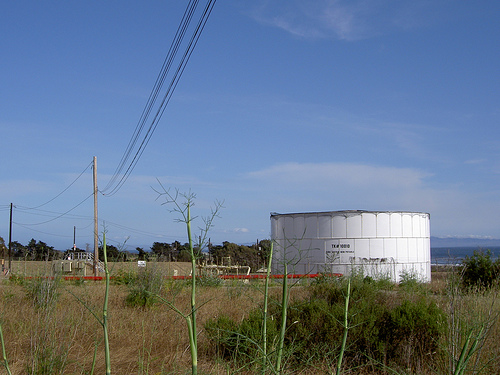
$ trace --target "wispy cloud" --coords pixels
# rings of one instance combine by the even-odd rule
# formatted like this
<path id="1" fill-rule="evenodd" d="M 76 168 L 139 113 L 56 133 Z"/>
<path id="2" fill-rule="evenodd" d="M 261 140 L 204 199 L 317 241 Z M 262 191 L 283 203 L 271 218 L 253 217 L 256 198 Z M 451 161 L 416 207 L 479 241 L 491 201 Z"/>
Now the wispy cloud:
<path id="1" fill-rule="evenodd" d="M 348 209 L 399 210 L 410 210 L 425 211 L 427 206 L 426 179 L 432 175 L 423 171 L 409 168 L 401 168 L 350 163 L 285 163 L 275 165 L 258 171 L 250 172 L 245 176 L 247 180 L 255 183 L 271 193 L 267 198 L 266 203 L 275 206 L 277 210 L 325 210 Z"/>
<path id="2" fill-rule="evenodd" d="M 280 28 L 294 35 L 309 38 L 332 38 L 349 41 L 364 39 L 388 32 L 392 29 L 408 29 L 417 27 L 424 23 L 422 15 L 428 13 L 429 3 L 425 2 L 416 5 L 411 2 L 406 2 L 371 0 L 317 0 L 311 1 L 292 0 L 288 1 L 264 1 L 254 8 L 252 16 L 260 22 Z"/>
<path id="3" fill-rule="evenodd" d="M 234 228 L 223 231 L 226 233 L 248 233 L 249 231 L 249 229 L 247 228 Z"/>
<path id="4" fill-rule="evenodd" d="M 500 220 L 500 214 L 496 208 L 498 199 L 485 194 L 471 194 L 458 185 L 450 185 L 435 187 L 432 174 L 420 169 L 349 163 L 297 163 L 293 162 L 274 165 L 264 169 L 248 173 L 244 176 L 248 183 L 255 185 L 267 194 L 262 200 L 262 205 L 278 212 L 324 211 L 348 209 L 385 210 L 420 211 L 431 213 L 433 233 L 440 235 L 462 233 L 475 233 L 480 236 L 495 230 L 496 219 Z"/>
<path id="5" fill-rule="evenodd" d="M 310 186 L 316 189 L 325 189 L 330 190 L 332 186 L 340 185 L 354 187 L 368 187 L 381 186 L 395 188 L 411 187 L 420 186 L 424 178 L 429 176 L 429 174 L 414 169 L 377 166 L 349 163 L 285 163 L 272 166 L 263 170 L 251 172 L 247 174 L 247 178 L 259 179 L 281 184 L 285 184 L 295 186 Z"/>

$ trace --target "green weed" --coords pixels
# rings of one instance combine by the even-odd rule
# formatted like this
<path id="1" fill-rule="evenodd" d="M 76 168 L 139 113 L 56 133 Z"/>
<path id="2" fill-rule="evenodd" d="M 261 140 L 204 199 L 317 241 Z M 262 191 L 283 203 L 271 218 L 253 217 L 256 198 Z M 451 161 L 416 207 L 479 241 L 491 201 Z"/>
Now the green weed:
<path id="1" fill-rule="evenodd" d="M 163 280 L 161 274 L 154 269 L 145 269 L 138 273 L 135 279 L 129 279 L 128 285 L 129 289 L 129 292 L 126 298 L 126 304 L 130 307 L 137 307 L 148 308 L 155 304 L 158 300 L 156 296 L 161 293 L 163 286 Z"/>
<path id="2" fill-rule="evenodd" d="M 56 303 L 60 295 L 60 291 L 61 281 L 59 277 L 36 277 L 26 281 L 24 284 L 26 295 L 32 301 L 35 308 L 47 308 L 55 306 Z"/>

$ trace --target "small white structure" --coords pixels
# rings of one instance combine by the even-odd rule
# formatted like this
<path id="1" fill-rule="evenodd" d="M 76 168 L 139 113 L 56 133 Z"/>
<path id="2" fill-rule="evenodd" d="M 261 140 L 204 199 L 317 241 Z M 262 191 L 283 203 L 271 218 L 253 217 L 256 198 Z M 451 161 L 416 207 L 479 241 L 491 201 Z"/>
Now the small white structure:
<path id="1" fill-rule="evenodd" d="M 373 277 L 388 277 L 397 283 L 400 279 L 401 274 L 405 272 L 416 276 L 423 281 L 431 281 L 430 252 L 430 217 L 429 213 L 390 211 L 331 211 L 329 212 L 295 213 L 285 214 L 271 213 L 271 236 L 274 243 L 273 272 L 282 274 L 284 262 L 288 264 L 288 272 L 297 274 L 336 273 L 347 275 L 354 269 L 360 271 L 365 275 Z"/>

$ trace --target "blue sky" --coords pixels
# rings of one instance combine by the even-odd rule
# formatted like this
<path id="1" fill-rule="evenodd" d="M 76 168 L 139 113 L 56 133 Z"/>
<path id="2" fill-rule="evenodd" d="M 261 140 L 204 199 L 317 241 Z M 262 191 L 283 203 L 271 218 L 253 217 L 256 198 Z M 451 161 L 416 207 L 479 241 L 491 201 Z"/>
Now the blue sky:
<path id="1" fill-rule="evenodd" d="M 331 211 L 344 209 L 415 211 L 430 212 L 432 236 L 470 236 L 500 238 L 500 111 L 499 107 L 500 3 L 493 1 L 369 1 L 267 1 L 219 0 L 148 146 L 125 185 L 111 197 L 99 195 L 99 216 L 106 224 L 109 240 L 116 245 L 126 241 L 127 249 L 186 239 L 185 228 L 157 197 L 158 180 L 166 187 L 197 193 L 194 214 L 204 217 L 215 199 L 224 200 L 225 207 L 210 234 L 213 242 L 247 243 L 270 237 L 269 212 Z M 138 122 L 187 4 L 183 1 L 109 1 L 105 2 L 17 1 L 0 5 L 0 84 L 0 125 L 2 144 L 0 203 L 0 236 L 8 239 L 9 219 L 8 205 L 14 202 L 13 240 L 26 244 L 32 237 L 62 250 L 72 246 L 74 225 L 77 229 L 77 245 L 81 248 L 92 241 L 93 199 L 84 200 L 92 193 L 92 171 L 87 167 L 96 155 L 99 189 L 107 184 L 117 167 Z M 57 196 L 84 171 L 83 175 L 61 195 Z M 74 211 L 56 218 L 82 202 Z"/>

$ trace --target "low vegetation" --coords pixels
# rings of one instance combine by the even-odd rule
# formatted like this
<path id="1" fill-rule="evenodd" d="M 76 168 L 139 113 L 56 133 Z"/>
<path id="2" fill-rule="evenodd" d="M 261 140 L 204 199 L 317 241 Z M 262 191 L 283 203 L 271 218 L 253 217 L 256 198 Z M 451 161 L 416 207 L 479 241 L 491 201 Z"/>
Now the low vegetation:
<path id="1" fill-rule="evenodd" d="M 333 364 L 344 346 L 344 357 L 348 367 L 360 367 L 404 369 L 415 369 L 419 373 L 434 369 L 429 364 L 428 358 L 439 352 L 441 340 L 446 331 L 446 317 L 443 309 L 439 307 L 431 294 L 409 294 L 391 289 L 380 288 L 378 284 L 363 278 L 343 279 L 322 278 L 302 291 L 303 297 L 289 304 L 285 341 L 285 350 L 288 366 L 292 368 L 309 367 L 324 363 Z M 224 315 L 208 321 L 206 327 L 211 342 L 215 345 L 217 356 L 243 365 L 251 358 L 258 357 L 258 341 L 262 317 L 259 308 L 254 308 L 248 317 L 238 322 Z M 280 327 L 280 304 L 273 303 L 268 324 L 271 343 Z M 350 302 L 347 310 L 344 303 L 350 294 Z M 343 339 L 346 326 L 349 330 L 344 343 Z M 348 310 L 347 323 L 344 323 L 344 313 Z"/>
<path id="2" fill-rule="evenodd" d="M 497 284 L 500 277 L 500 257 L 493 261 L 493 256 L 490 250 L 482 251 L 484 250 L 475 250 L 472 256 L 467 256 L 463 262 L 461 279 L 463 287 L 468 288 L 480 287 L 485 288 L 490 288 L 494 285 Z"/>
<path id="3" fill-rule="evenodd" d="M 262 330 L 263 324 L 264 280 L 246 284 L 240 281 L 209 282 L 201 283 L 197 286 L 198 354 L 198 374 L 282 373 L 287 374 L 347 373 L 366 374 L 496 374 L 500 365 L 500 350 L 495 341 L 500 333 L 498 313 L 500 305 L 495 284 L 477 285 L 472 289 L 463 287 L 463 272 L 434 273 L 432 284 L 422 284 L 410 278 L 400 286 L 385 280 L 375 280 L 358 275 L 349 279 L 324 277 L 311 281 L 293 281 L 289 287 L 281 364 L 278 371 L 275 366 L 279 350 L 279 339 L 282 326 L 283 286 L 277 281 L 270 282 L 265 340 L 266 346 L 264 363 Z M 0 284 L 0 318 L 5 354 L 3 365 L 13 374 L 101 374 L 106 372 L 102 327 L 81 304 L 97 312 L 103 307 L 105 282 L 74 282 L 40 277 L 27 280 L 19 276 Z M 146 270 L 125 271 L 109 285 L 108 320 L 109 349 L 111 368 L 115 374 L 179 374 L 191 372 L 190 344 L 187 326 L 178 314 L 161 301 L 169 301 L 182 311 L 191 311 L 191 291 L 189 282 L 166 278 L 164 269 L 149 262 Z M 339 371 L 337 365 L 341 351 L 344 355 Z M 155 294 L 162 300 L 147 300 Z"/>

